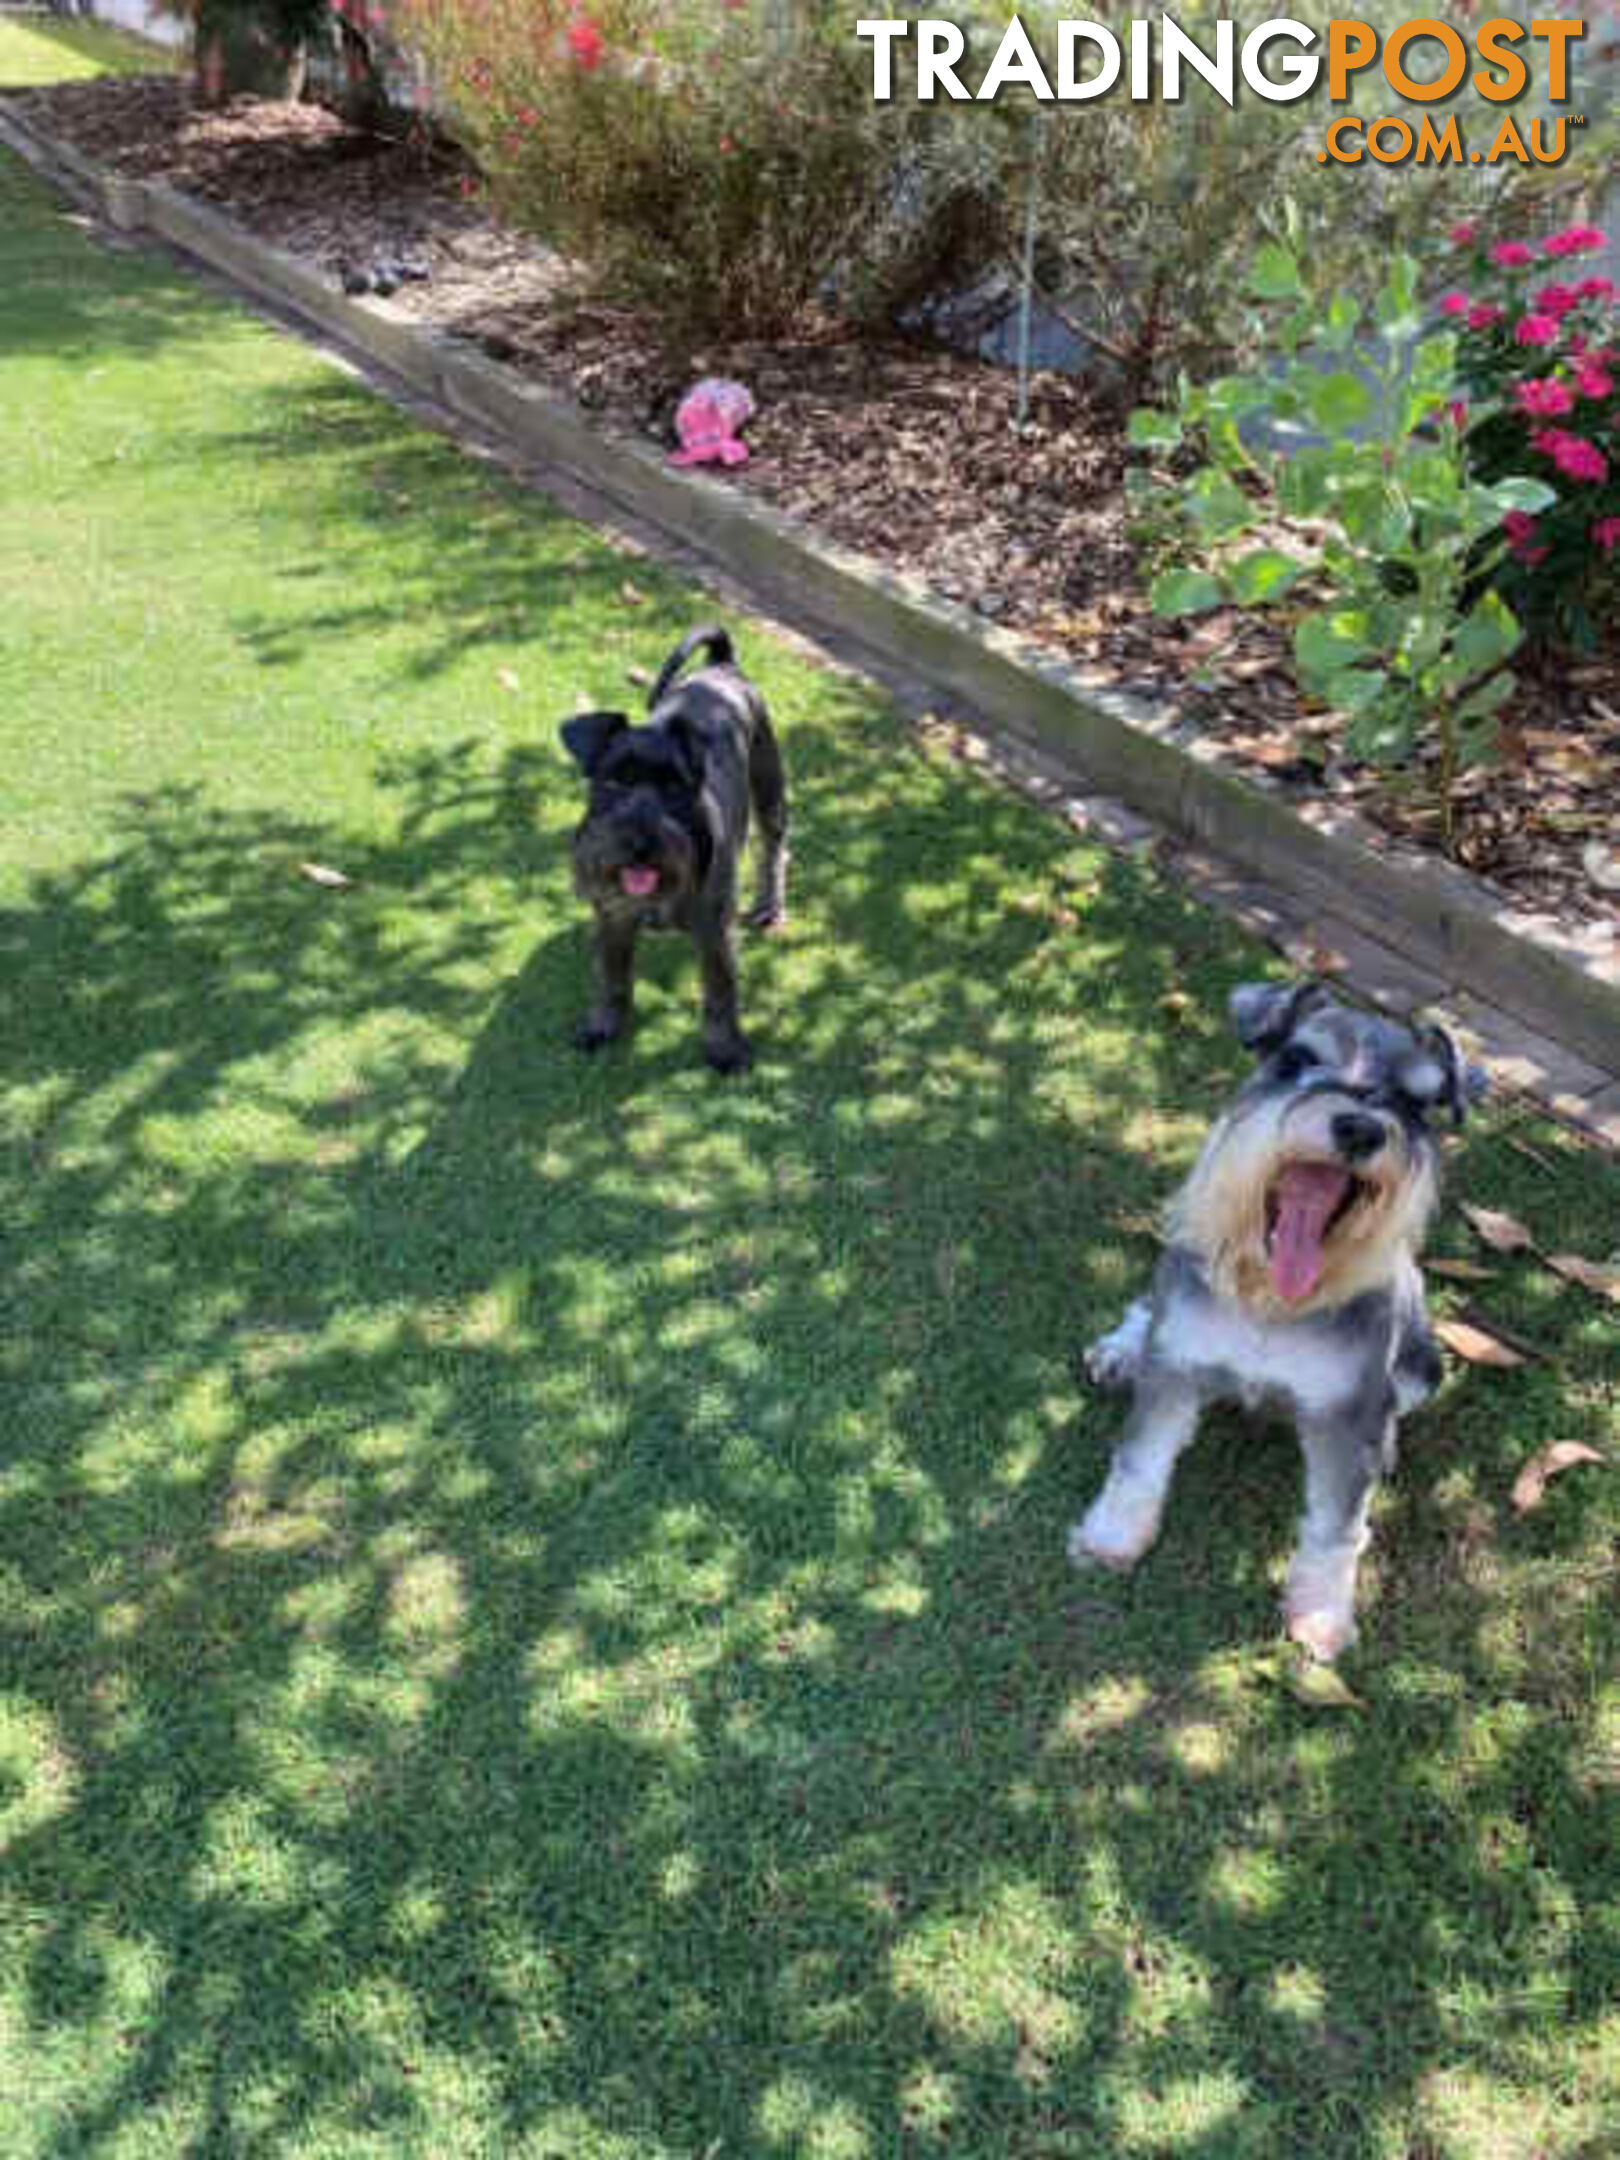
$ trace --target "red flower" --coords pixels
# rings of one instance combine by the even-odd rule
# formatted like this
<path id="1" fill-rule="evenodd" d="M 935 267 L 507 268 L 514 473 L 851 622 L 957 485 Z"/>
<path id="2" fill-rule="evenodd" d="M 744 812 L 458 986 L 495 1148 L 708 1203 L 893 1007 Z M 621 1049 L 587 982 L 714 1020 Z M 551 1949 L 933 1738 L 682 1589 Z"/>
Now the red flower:
<path id="1" fill-rule="evenodd" d="M 1490 251 L 1492 260 L 1502 267 L 1520 267 L 1530 263 L 1534 260 L 1531 248 L 1523 242 L 1509 241 L 1495 244 Z"/>
<path id="2" fill-rule="evenodd" d="M 1467 318 L 1467 327 L 1472 330 L 1482 330 L 1493 326 L 1502 319 L 1504 310 L 1496 303 L 1479 303 L 1470 309 Z"/>
<path id="3" fill-rule="evenodd" d="M 1521 319 L 1514 331 L 1515 341 L 1522 345 L 1540 347 L 1557 343 L 1559 326 L 1556 317 L 1544 314 L 1531 314 Z"/>
<path id="4" fill-rule="evenodd" d="M 1599 229 L 1591 226 L 1573 226 L 1546 239 L 1543 243 L 1543 251 L 1547 256 L 1560 257 L 1578 253 L 1599 251 L 1607 245 L 1607 235 Z"/>
<path id="5" fill-rule="evenodd" d="M 1598 520 L 1591 529 L 1591 537 L 1594 543 L 1606 553 L 1614 551 L 1620 544 L 1620 515 Z"/>
<path id="6" fill-rule="evenodd" d="M 1576 389 L 1582 398 L 1599 401 L 1611 395 L 1614 389 L 1614 378 L 1596 357 L 1589 356 L 1583 359 L 1576 372 Z"/>
<path id="7" fill-rule="evenodd" d="M 1533 306 L 1538 313 L 1550 315 L 1559 321 L 1578 304 L 1579 295 L 1574 288 L 1553 282 L 1534 295 Z"/>
<path id="8" fill-rule="evenodd" d="M 1460 246 L 1470 243 L 1476 237 L 1477 227 L 1473 222 L 1464 221 L 1451 228 L 1447 236 L 1452 244 Z"/>
<path id="9" fill-rule="evenodd" d="M 599 28 L 590 17 L 582 17 L 569 25 L 567 36 L 572 54 L 582 69 L 590 70 L 600 65 L 605 53 L 605 41 Z"/>
<path id="10" fill-rule="evenodd" d="M 1552 377 L 1524 381 L 1516 386 L 1515 395 L 1522 410 L 1537 417 L 1553 419 L 1573 411 L 1575 395 L 1568 383 Z"/>
<path id="11" fill-rule="evenodd" d="M 1552 450 L 1553 460 L 1558 469 L 1569 477 L 1580 481 L 1601 485 L 1607 480 L 1609 470 L 1606 458 L 1595 445 L 1581 437 L 1564 433 Z"/>
<path id="12" fill-rule="evenodd" d="M 1461 291 L 1453 291 L 1443 295 L 1438 304 L 1440 313 L 1450 316 L 1464 316 L 1469 312 L 1471 303 L 1468 295 Z"/>

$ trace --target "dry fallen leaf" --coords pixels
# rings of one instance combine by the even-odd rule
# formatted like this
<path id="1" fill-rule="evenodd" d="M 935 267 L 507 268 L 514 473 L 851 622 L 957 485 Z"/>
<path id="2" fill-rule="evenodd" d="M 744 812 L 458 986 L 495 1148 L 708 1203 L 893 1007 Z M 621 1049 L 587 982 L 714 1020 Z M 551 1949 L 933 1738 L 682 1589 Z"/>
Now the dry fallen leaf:
<path id="1" fill-rule="evenodd" d="M 1530 1459 L 1519 1473 L 1512 1491 L 1513 1507 L 1521 1514 L 1529 1512 L 1540 1505 L 1548 1481 L 1563 1470 L 1581 1462 L 1601 1462 L 1605 1460 L 1600 1452 L 1581 1442 L 1564 1441 L 1550 1444 Z"/>
<path id="2" fill-rule="evenodd" d="M 1466 1260 L 1442 1258 L 1429 1258 L 1424 1263 L 1425 1271 L 1447 1279 L 1471 1282 L 1494 1280 L 1500 1271 Z"/>
<path id="3" fill-rule="evenodd" d="M 655 679 L 651 671 L 644 666 L 630 666 L 626 671 L 626 678 L 633 686 L 649 688 Z"/>
<path id="4" fill-rule="evenodd" d="M 1496 1251 L 1510 1253 L 1530 1248 L 1534 1243 L 1530 1231 L 1514 1217 L 1505 1213 L 1459 1203 L 1460 1211 L 1481 1238 Z"/>
<path id="5" fill-rule="evenodd" d="M 1364 1711 L 1367 1706 L 1346 1684 L 1331 1665 L 1314 1661 L 1302 1662 L 1291 1660 L 1285 1677 L 1290 1691 L 1296 1699 L 1314 1708 L 1349 1709 Z"/>
<path id="6" fill-rule="evenodd" d="M 497 670 L 497 682 L 506 690 L 513 693 L 519 692 L 521 686 L 520 679 L 515 671 L 507 667 L 503 667 Z"/>
<path id="7" fill-rule="evenodd" d="M 313 882 L 328 887 L 340 888 L 349 886 L 352 881 L 346 874 L 334 868 L 314 862 L 301 862 L 298 866 L 301 873 Z"/>
<path id="8" fill-rule="evenodd" d="M 625 581 L 620 588 L 620 598 L 627 605 L 634 606 L 644 604 L 647 598 L 646 594 L 631 581 Z"/>
<path id="9" fill-rule="evenodd" d="M 1523 1355 L 1496 1336 L 1471 1323 L 1459 1320 L 1441 1319 L 1435 1323 L 1434 1331 L 1441 1341 L 1456 1354 L 1469 1363 L 1506 1368 L 1518 1367 L 1525 1362 Z"/>
<path id="10" fill-rule="evenodd" d="M 1604 1264 L 1571 1254 L 1549 1254 L 1543 1256 L 1546 1265 L 1563 1277 L 1577 1282 L 1597 1295 L 1608 1298 L 1611 1302 L 1620 1303 L 1620 1264 Z"/>

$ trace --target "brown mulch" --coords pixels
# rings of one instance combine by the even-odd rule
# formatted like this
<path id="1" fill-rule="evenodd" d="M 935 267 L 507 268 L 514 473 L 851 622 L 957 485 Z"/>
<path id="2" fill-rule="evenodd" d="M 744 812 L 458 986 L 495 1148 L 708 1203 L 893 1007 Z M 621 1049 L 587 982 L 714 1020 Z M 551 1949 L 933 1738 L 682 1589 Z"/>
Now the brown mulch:
<path id="1" fill-rule="evenodd" d="M 399 286 L 392 303 L 568 393 L 607 424 L 669 444 L 674 403 L 699 373 L 733 373 L 752 387 L 760 406 L 747 431 L 753 458 L 729 477 L 839 543 L 925 578 L 936 591 L 1047 645 L 1095 677 L 1172 703 L 1184 728 L 1259 783 L 1301 800 L 1335 800 L 1419 845 L 1439 846 L 1438 821 L 1418 789 L 1398 791 L 1335 754 L 1336 722 L 1302 708 L 1290 671 L 1286 636 L 1275 622 L 1234 611 L 1169 625 L 1149 615 L 1125 523 L 1121 415 L 1100 391 L 1059 373 L 1035 378 L 1029 426 L 1017 432 L 1013 373 L 915 340 L 857 338 L 818 321 L 790 339 L 674 347 L 654 320 L 581 293 L 566 264 L 491 217 L 463 160 L 441 142 L 364 135 L 319 106 L 239 99 L 217 112 L 193 108 L 181 81 L 152 76 L 9 93 L 45 127 L 117 171 L 167 182 L 228 212 L 261 237 L 342 279 L 394 251 L 408 251 L 429 274 Z M 1620 649 L 1579 666 L 1525 676 L 1504 718 L 1504 761 L 1465 782 L 1455 854 L 1514 904 L 1598 935 L 1620 936 L 1615 823 L 1620 784 Z"/>

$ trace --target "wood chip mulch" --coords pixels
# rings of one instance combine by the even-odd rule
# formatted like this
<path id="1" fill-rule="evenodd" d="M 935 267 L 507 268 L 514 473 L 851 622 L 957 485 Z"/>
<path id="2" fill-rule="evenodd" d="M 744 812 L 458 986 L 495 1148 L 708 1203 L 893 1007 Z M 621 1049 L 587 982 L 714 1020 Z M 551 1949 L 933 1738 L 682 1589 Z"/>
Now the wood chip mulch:
<path id="1" fill-rule="evenodd" d="M 1438 821 L 1418 787 L 1395 789 L 1335 753 L 1335 723 L 1303 706 L 1292 679 L 1286 634 L 1276 622 L 1232 610 L 1176 626 L 1149 615 L 1124 514 L 1122 417 L 1103 390 L 1054 372 L 1034 379 L 1029 426 L 1019 434 L 1012 372 L 923 342 L 862 337 L 814 320 L 792 339 L 676 347 L 656 321 L 586 294 L 566 263 L 491 217 L 464 160 L 441 142 L 377 139 L 315 105 L 239 99 L 217 112 L 195 108 L 177 79 L 150 76 L 8 93 L 45 128 L 120 173 L 167 180 L 340 281 L 389 253 L 408 249 L 428 275 L 399 286 L 394 304 L 569 394 L 608 425 L 671 444 L 673 406 L 698 374 L 727 373 L 748 382 L 760 406 L 746 433 L 754 455 L 729 477 L 831 539 L 924 579 L 938 592 L 1041 642 L 1102 679 L 1172 704 L 1182 723 L 1253 780 L 1296 799 L 1339 802 L 1407 841 L 1438 847 Z M 1504 719 L 1505 759 L 1465 781 L 1455 854 L 1517 908 L 1549 917 L 1594 944 L 1619 940 L 1620 641 L 1578 665 L 1525 674 Z"/>

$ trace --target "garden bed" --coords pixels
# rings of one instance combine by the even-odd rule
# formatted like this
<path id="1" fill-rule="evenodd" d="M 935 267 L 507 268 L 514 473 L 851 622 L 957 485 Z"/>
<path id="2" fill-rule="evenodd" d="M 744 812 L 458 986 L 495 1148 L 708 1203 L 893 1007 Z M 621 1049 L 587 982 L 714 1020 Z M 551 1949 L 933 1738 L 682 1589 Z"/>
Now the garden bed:
<path id="1" fill-rule="evenodd" d="M 1384 832 L 1433 848 L 1439 829 L 1421 789 L 1393 794 L 1372 771 L 1336 756 L 1336 722 L 1300 701 L 1279 625 L 1235 610 L 1173 624 L 1150 616 L 1125 523 L 1123 415 L 1083 381 L 1049 372 L 1034 379 L 1029 427 L 1019 434 L 1012 372 L 920 342 L 853 337 L 833 324 L 809 322 L 794 341 L 675 346 L 657 321 L 583 295 L 562 263 L 487 214 L 470 170 L 440 145 L 377 140 L 315 106 L 240 99 L 219 112 L 193 109 L 181 82 L 149 77 L 19 93 L 17 103 L 49 131 L 120 174 L 167 181 L 342 284 L 403 253 L 428 274 L 399 285 L 393 304 L 571 397 L 614 429 L 668 444 L 674 403 L 698 373 L 719 371 L 745 379 L 760 401 L 748 434 L 754 456 L 729 478 L 828 539 L 923 579 L 936 591 L 1084 668 L 1091 679 L 1172 703 L 1187 735 L 1273 794 L 1353 808 Z M 1504 760 L 1467 777 L 1459 806 L 1456 855 L 1513 907 L 1587 934 L 1615 933 L 1613 805 L 1620 778 L 1620 654 L 1611 649 L 1576 666 L 1525 675 L 1504 720 Z"/>

